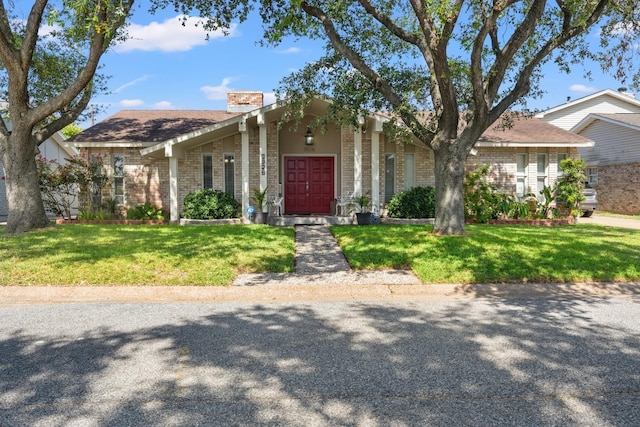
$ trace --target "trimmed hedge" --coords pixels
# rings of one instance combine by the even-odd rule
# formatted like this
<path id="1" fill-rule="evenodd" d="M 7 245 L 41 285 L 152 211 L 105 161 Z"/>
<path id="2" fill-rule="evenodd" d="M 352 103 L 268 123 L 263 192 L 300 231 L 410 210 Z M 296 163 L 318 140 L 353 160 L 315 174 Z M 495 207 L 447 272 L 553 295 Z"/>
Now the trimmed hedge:
<path id="1" fill-rule="evenodd" d="M 229 194 L 219 190 L 207 189 L 201 189 L 188 194 L 184 197 L 184 206 L 183 217 L 187 219 L 217 219 L 236 218 L 240 217 L 241 204 Z"/>
<path id="2" fill-rule="evenodd" d="M 387 205 L 388 212 L 388 216 L 394 218 L 431 218 L 435 217 L 435 188 L 430 186 L 426 187 L 414 187 L 406 191 L 395 194 Z"/>

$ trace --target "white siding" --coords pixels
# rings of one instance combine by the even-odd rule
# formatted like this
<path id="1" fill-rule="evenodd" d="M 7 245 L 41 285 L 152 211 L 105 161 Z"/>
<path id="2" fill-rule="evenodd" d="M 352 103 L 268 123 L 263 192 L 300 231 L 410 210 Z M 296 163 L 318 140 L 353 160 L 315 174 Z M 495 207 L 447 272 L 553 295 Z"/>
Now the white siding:
<path id="1" fill-rule="evenodd" d="M 599 120 L 596 120 L 580 132 L 581 135 L 594 141 L 595 143 L 594 147 L 584 148 L 580 148 L 579 152 L 582 158 L 589 164 L 608 165 L 626 163 L 640 162 L 640 132 L 627 127 Z"/>
<path id="2" fill-rule="evenodd" d="M 41 155 L 45 158 L 49 160 L 56 160 L 59 164 L 63 165 L 67 163 L 65 159 L 71 156 L 62 148 L 62 147 L 51 139 L 48 139 L 38 147 Z"/>
<path id="3" fill-rule="evenodd" d="M 566 130 L 570 130 L 590 113 L 598 113 L 602 114 L 611 113 L 640 113 L 640 107 L 633 105 L 615 97 L 606 94 L 574 105 L 569 105 L 564 109 L 545 114 L 540 119 Z"/>

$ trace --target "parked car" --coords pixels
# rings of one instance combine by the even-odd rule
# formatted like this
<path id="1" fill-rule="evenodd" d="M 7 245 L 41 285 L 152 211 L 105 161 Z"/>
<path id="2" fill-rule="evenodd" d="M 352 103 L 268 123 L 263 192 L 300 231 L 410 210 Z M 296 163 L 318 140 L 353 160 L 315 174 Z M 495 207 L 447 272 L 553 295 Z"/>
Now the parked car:
<path id="1" fill-rule="evenodd" d="M 580 203 L 580 207 L 582 211 L 584 217 L 590 217 L 597 208 L 597 191 L 591 187 L 587 184 L 582 192 L 586 199 Z"/>

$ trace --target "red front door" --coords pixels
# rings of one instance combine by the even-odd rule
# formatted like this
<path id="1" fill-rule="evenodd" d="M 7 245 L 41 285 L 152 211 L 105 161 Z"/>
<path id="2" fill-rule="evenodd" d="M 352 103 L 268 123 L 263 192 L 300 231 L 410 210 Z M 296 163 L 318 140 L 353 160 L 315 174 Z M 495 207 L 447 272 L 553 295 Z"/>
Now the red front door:
<path id="1" fill-rule="evenodd" d="M 285 214 L 328 214 L 330 210 L 330 203 L 334 198 L 334 157 L 285 157 L 285 183 L 284 187 L 285 209 Z"/>

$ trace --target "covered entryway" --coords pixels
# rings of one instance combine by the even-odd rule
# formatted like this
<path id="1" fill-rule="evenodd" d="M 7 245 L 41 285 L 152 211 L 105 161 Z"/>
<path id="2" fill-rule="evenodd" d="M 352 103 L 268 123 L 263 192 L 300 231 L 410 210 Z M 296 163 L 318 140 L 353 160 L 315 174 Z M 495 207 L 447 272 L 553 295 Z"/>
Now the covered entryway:
<path id="1" fill-rule="evenodd" d="M 334 158 L 315 156 L 309 157 L 287 156 L 284 159 L 284 184 L 285 214 L 330 214 L 330 202 L 334 199 Z"/>

